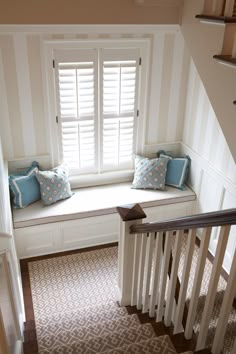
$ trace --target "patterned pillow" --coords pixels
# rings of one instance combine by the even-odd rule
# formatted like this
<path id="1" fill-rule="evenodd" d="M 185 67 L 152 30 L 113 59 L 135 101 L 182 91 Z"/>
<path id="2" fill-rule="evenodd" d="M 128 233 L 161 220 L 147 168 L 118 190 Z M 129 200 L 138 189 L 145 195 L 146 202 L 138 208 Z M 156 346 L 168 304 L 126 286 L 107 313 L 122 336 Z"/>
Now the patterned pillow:
<path id="1" fill-rule="evenodd" d="M 135 156 L 135 170 L 134 179 L 132 184 L 132 188 L 141 189 L 156 189 L 165 190 L 165 179 L 167 170 L 167 166 L 168 160 L 165 158 L 157 158 L 151 159 L 140 156 Z"/>
<path id="2" fill-rule="evenodd" d="M 47 171 L 38 171 L 36 177 L 39 183 L 40 187 L 41 199 L 45 205 L 49 205 L 54 203 L 60 200 L 66 199 L 72 196 L 71 188 L 68 179 L 68 174 L 66 166 L 62 165 Z"/>
<path id="3" fill-rule="evenodd" d="M 11 193 L 13 197 L 13 204 L 14 208 L 18 209 L 20 208 L 24 208 L 30 204 L 40 199 L 40 191 L 39 184 L 35 176 L 38 171 L 39 164 L 35 161 L 31 164 L 31 167 L 24 171 L 17 173 L 9 175 L 9 182 Z"/>
<path id="4" fill-rule="evenodd" d="M 158 156 L 162 158 L 166 158 L 168 161 L 166 179 L 166 184 L 169 185 L 173 186 L 182 190 L 186 190 L 186 182 L 188 175 L 190 167 L 191 161 L 190 157 L 188 155 L 181 157 L 174 157 L 162 150 L 158 152 Z"/>

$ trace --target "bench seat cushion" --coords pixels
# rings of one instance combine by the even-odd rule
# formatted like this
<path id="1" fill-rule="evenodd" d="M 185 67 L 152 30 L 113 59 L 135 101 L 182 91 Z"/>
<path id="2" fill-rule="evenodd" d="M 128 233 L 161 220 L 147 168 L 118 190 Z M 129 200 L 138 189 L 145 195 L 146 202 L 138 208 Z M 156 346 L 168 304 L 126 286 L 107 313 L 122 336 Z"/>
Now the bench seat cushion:
<path id="1" fill-rule="evenodd" d="M 143 207 L 150 207 L 196 200 L 196 196 L 194 192 L 188 188 L 184 191 L 179 190 L 175 188 L 167 186 L 166 191 L 148 190 L 141 190 L 131 189 L 131 183 L 119 183 L 121 184 L 116 184 L 78 189 L 73 191 L 74 195 L 70 198 L 48 206 L 44 206 L 40 200 L 23 209 L 13 210 L 13 220 L 15 229 L 63 221 L 96 216 L 116 213 L 116 207 L 121 205 L 138 203 Z"/>

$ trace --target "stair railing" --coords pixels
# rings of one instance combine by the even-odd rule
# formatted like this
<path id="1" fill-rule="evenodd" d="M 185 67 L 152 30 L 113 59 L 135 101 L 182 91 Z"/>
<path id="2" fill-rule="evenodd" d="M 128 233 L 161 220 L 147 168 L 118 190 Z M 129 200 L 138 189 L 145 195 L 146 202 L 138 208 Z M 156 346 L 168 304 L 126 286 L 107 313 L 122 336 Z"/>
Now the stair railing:
<path id="1" fill-rule="evenodd" d="M 201 286 L 208 253 L 208 249 L 213 227 L 219 227 L 218 239 L 204 307 L 200 324 L 200 329 L 197 340 L 196 351 L 206 348 L 206 341 L 219 279 L 222 271 L 223 261 L 231 226 L 236 224 L 236 209 L 232 209 L 184 217 L 174 219 L 161 222 L 142 223 L 146 216 L 139 204 L 118 207 L 117 210 L 121 217 L 120 230 L 117 297 L 121 306 L 134 305 L 144 313 L 148 312 L 150 317 L 156 317 L 157 322 L 163 321 L 167 327 L 173 325 L 173 333 L 177 334 L 183 331 L 186 339 L 192 339 Z M 217 354 L 221 352 L 228 319 L 236 292 L 236 251 L 235 251 L 228 279 L 211 352 Z M 180 282 L 178 277 L 182 240 L 184 234 L 187 234 L 186 249 Z M 191 268 L 194 249 L 199 228 L 202 230 L 200 243 L 195 270 Z M 189 284 L 190 271 L 194 272 L 192 284 L 192 290 L 187 313 L 186 312 L 187 289 Z M 177 284 L 179 288 L 177 298 L 176 294 Z"/>
<path id="2" fill-rule="evenodd" d="M 232 17 L 236 15 L 235 12 L 236 4 L 235 6 L 236 1 L 234 0 L 205 0 L 204 9 L 203 11 L 205 15 L 206 14 L 218 16 Z"/>

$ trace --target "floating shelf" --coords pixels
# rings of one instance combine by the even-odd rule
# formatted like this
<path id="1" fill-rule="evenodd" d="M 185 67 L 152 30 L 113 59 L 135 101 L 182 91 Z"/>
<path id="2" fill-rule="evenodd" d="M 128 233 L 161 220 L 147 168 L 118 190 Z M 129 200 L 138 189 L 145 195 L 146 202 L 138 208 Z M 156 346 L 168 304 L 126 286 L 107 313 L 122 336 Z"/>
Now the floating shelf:
<path id="1" fill-rule="evenodd" d="M 213 58 L 217 60 L 222 62 L 223 63 L 231 65 L 236 66 L 236 58 L 235 58 L 230 55 L 214 55 Z"/>
<path id="2" fill-rule="evenodd" d="M 208 21 L 209 22 L 226 23 L 236 23 L 236 17 L 219 16 L 209 15 L 205 15 L 201 14 L 203 15 L 196 15 L 195 17 L 200 20 Z"/>

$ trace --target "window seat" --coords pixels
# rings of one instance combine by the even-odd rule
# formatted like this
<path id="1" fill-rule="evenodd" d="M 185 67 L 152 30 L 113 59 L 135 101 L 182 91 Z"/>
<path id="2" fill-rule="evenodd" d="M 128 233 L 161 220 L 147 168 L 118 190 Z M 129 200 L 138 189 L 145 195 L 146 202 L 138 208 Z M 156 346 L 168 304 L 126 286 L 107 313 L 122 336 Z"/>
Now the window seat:
<path id="1" fill-rule="evenodd" d="M 131 189 L 131 183 L 121 183 L 110 185 L 84 188 L 73 190 L 74 194 L 71 198 L 61 201 L 50 206 L 43 206 L 41 200 L 32 204 L 24 209 L 13 209 L 13 219 L 14 231 L 19 258 L 22 258 L 61 251 L 117 241 L 119 232 L 119 218 L 115 208 L 120 205 L 139 203 L 144 209 L 147 215 L 146 221 L 156 221 L 169 218 L 188 215 L 192 213 L 193 204 L 196 199 L 195 193 L 189 188 L 183 191 L 168 186 L 166 191 L 141 190 Z"/>
<path id="2" fill-rule="evenodd" d="M 116 207 L 120 205 L 140 203 L 143 208 L 183 202 L 192 201 L 196 198 L 195 193 L 189 189 L 182 191 L 172 187 L 167 187 L 167 191 L 149 190 L 143 190 L 131 189 L 131 183 L 122 183 L 118 184 L 85 188 L 73 190 L 74 195 L 70 198 L 48 206 L 44 206 L 40 200 L 23 209 L 14 209 L 13 213 L 14 227 L 15 229 L 24 227 L 40 225 L 55 222 L 77 219 L 116 213 Z"/>

